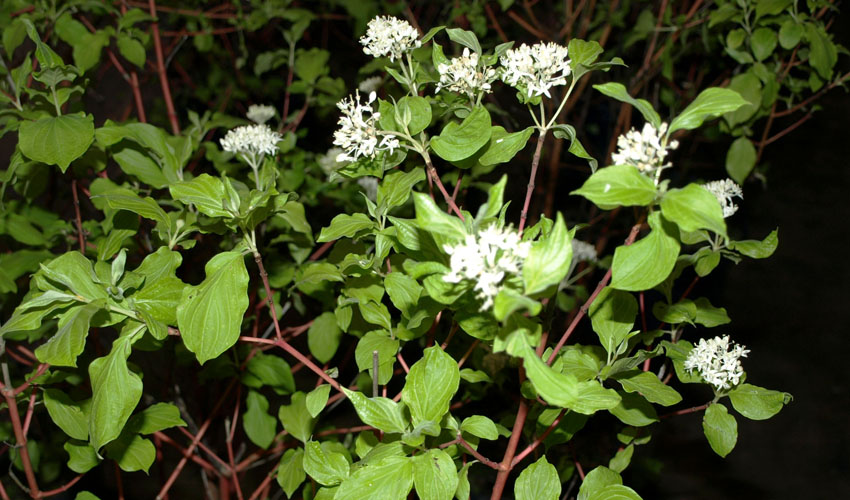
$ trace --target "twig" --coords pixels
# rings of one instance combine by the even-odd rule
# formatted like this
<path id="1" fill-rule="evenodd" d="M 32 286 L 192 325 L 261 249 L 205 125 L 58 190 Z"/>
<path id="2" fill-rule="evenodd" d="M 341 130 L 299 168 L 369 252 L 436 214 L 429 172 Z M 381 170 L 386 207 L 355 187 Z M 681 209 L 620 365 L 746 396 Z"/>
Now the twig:
<path id="1" fill-rule="evenodd" d="M 538 137 L 537 144 L 532 160 L 530 175 L 523 207 L 521 212 L 518 232 L 521 236 L 526 223 L 530 203 L 535 184 L 535 179 L 541 155 L 543 144 L 545 141 L 545 132 L 541 132 Z"/>
<path id="2" fill-rule="evenodd" d="M 609 268 L 605 275 L 591 295 L 579 310 L 555 347 L 547 361 L 547 364 L 551 365 L 560 350 L 564 345 L 576 327 L 579 321 L 586 315 L 589 308 L 592 303 L 601 291 L 607 285 L 611 278 L 613 270 Z M 640 228 L 642 225 L 642 221 L 633 226 L 623 246 L 628 246 L 632 244 L 636 238 Z"/>
<path id="3" fill-rule="evenodd" d="M 549 426 L 546 430 L 520 453 L 514 458 L 511 464 L 511 468 L 515 467 L 520 462 L 547 438 L 550 433 L 558 426 L 567 410 L 563 409 L 553 422 Z"/>
<path id="4" fill-rule="evenodd" d="M 158 20 L 151 23 L 151 26 L 156 56 L 156 63 L 163 95 L 173 135 L 180 135 L 180 128 L 177 116 L 172 99 L 168 78 L 167 77 Z M 157 9 L 155 0 L 148 1 L 150 15 L 156 17 L 156 11 Z"/>
<path id="5" fill-rule="evenodd" d="M 85 249 L 86 245 L 84 232 L 82 226 L 80 207 L 80 204 L 77 189 L 77 183 L 76 179 L 72 179 L 72 194 L 75 213 L 75 220 L 77 231 L 79 247 L 82 254 L 85 254 Z"/>
<path id="6" fill-rule="evenodd" d="M 458 434 L 457 438 L 457 442 L 461 444 L 465 448 L 478 460 L 485 465 L 496 470 L 502 470 L 502 465 L 491 460 L 485 457 L 476 450 Z"/>

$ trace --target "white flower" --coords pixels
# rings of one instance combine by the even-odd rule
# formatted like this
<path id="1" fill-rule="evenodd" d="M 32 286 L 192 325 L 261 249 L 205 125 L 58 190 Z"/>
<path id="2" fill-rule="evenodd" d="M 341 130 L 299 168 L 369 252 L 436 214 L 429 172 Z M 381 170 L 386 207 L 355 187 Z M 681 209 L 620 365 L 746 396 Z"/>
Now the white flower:
<path id="1" fill-rule="evenodd" d="M 227 132 L 225 136 L 220 142 L 222 148 L 226 151 L 242 155 L 250 162 L 255 162 L 264 155 L 268 154 L 273 155 L 278 151 L 277 144 L 282 138 L 281 135 L 274 131 L 266 125 L 258 124 L 252 125 L 241 126 Z"/>
<path id="2" fill-rule="evenodd" d="M 746 357 L 750 351 L 739 345 L 729 341 L 729 335 L 706 340 L 702 338 L 689 354 L 684 363 L 684 368 L 690 372 L 696 370 L 705 381 L 719 389 L 728 389 L 738 384 L 743 373 L 740 357 Z"/>
<path id="3" fill-rule="evenodd" d="M 377 57 L 389 56 L 391 62 L 400 57 L 405 53 L 421 46 L 421 42 L 418 39 L 419 33 L 408 22 L 389 16 L 379 16 L 368 22 L 366 35 L 360 38 L 360 42 L 364 47 L 364 53 Z"/>
<path id="4" fill-rule="evenodd" d="M 357 184 L 363 189 L 364 193 L 368 199 L 372 201 L 376 201 L 378 188 L 378 180 L 376 177 L 367 176 L 363 177 L 359 177 L 357 180 Z"/>
<path id="5" fill-rule="evenodd" d="M 518 48 L 509 50 L 499 59 L 503 68 L 501 78 L 507 84 L 521 89 L 528 98 L 540 95 L 551 97 L 549 89 L 554 86 L 566 85 L 567 81 L 566 77 L 570 75 L 570 64 L 567 47 L 554 43 L 539 43 L 532 46 L 522 45 Z"/>
<path id="6" fill-rule="evenodd" d="M 316 160 L 323 172 L 328 175 L 339 169 L 350 163 L 346 160 L 338 161 L 338 157 L 345 154 L 344 150 L 338 147 L 332 147 L 325 154 L 317 156 Z"/>
<path id="7" fill-rule="evenodd" d="M 373 76 L 366 79 L 360 82 L 358 86 L 358 90 L 362 92 L 367 93 L 376 92 L 379 88 L 384 79 L 380 76 Z"/>
<path id="8" fill-rule="evenodd" d="M 488 67 L 478 68 L 479 56 L 476 52 L 470 53 L 469 48 L 464 48 L 462 56 L 451 59 L 449 64 L 440 63 L 437 68 L 440 75 L 440 79 L 436 89 L 436 93 L 445 88 L 454 92 L 465 94 L 472 100 L 478 91 L 491 92 L 491 82 L 495 80 L 497 76 L 496 70 Z"/>
<path id="9" fill-rule="evenodd" d="M 596 249 L 592 244 L 579 240 L 573 239 L 572 242 L 573 257 L 572 258 L 573 262 L 587 261 L 594 262 L 597 260 L 597 253 Z"/>
<path id="10" fill-rule="evenodd" d="M 474 235 L 467 235 L 464 241 L 455 245 L 446 245 L 443 249 L 450 257 L 450 272 L 443 277 L 444 282 L 459 283 L 465 280 L 473 283 L 479 299 L 483 299 L 482 312 L 492 307 L 494 299 L 499 292 L 507 275 L 518 275 L 521 271 L 523 261 L 527 258 L 531 243 L 523 242 L 517 232 L 510 228 L 500 228 L 493 224 Z"/>
<path id="11" fill-rule="evenodd" d="M 722 208 L 724 218 L 731 216 L 738 210 L 738 206 L 732 202 L 732 198 L 737 197 L 743 200 L 743 193 L 741 187 L 729 178 L 722 180 L 709 182 L 702 186 L 712 193 L 718 200 Z"/>
<path id="12" fill-rule="evenodd" d="M 258 124 L 263 124 L 273 117 L 276 112 L 274 107 L 269 105 L 259 105 L 253 104 L 249 106 L 246 116 L 248 119 Z"/>
<path id="13" fill-rule="evenodd" d="M 380 113 L 374 111 L 371 104 L 376 98 L 375 92 L 370 93 L 368 101 L 363 105 L 360 101 L 359 90 L 355 95 L 343 99 L 337 105 L 343 114 L 338 121 L 339 129 L 334 132 L 334 140 L 333 144 L 342 148 L 344 152 L 337 157 L 337 161 L 349 160 L 354 161 L 361 157 L 374 158 L 379 151 L 387 150 L 391 152 L 399 146 L 399 140 L 390 135 L 379 137 L 378 121 L 380 117 Z"/>
<path id="14" fill-rule="evenodd" d="M 650 123 L 645 123 L 641 133 L 632 128 L 624 135 L 620 135 L 617 142 L 618 148 L 617 153 L 612 154 L 612 161 L 617 165 L 631 165 L 636 167 L 643 173 L 649 175 L 660 169 L 668 168 L 670 164 L 665 162 L 668 151 L 678 148 L 678 142 L 674 140 L 664 145 L 662 141 L 667 129 L 667 124 L 663 122 L 657 131 Z"/>

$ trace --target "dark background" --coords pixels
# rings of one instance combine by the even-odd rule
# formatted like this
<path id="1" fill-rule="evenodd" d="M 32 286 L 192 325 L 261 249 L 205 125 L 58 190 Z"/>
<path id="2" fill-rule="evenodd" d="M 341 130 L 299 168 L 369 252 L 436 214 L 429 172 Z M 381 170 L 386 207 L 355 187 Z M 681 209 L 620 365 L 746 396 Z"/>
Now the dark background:
<path id="1" fill-rule="evenodd" d="M 701 414 L 685 415 L 664 421 L 649 450 L 639 450 L 664 462 L 656 498 L 668 500 L 761 499 L 850 499 L 850 387 L 847 376 L 847 350 L 850 333 L 850 265 L 848 261 L 850 213 L 850 99 L 843 89 L 834 89 L 819 102 L 824 107 L 805 124 L 765 150 L 765 159 L 769 164 L 766 189 L 751 181 L 744 188 L 745 198 L 738 213 L 729 220 L 731 233 L 748 238 L 762 238 L 779 226 L 779 246 L 774 256 L 765 260 L 746 259 L 736 266 L 725 262 L 721 273 L 713 273 L 698 289 L 727 309 L 733 323 L 716 329 L 718 334 L 728 334 L 752 350 L 744 364 L 749 383 L 792 393 L 794 400 L 769 421 L 753 422 L 737 415 L 739 436 L 736 448 L 724 460 L 713 453 L 702 435 Z M 846 46 L 850 43 L 850 13 L 845 8 L 837 20 L 836 41 Z"/>

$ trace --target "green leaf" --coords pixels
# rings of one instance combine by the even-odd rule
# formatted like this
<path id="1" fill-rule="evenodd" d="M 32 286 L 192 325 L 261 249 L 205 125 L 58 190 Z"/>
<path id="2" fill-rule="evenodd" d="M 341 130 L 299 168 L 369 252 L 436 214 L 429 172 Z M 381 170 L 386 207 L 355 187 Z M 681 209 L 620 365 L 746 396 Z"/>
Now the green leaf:
<path id="1" fill-rule="evenodd" d="M 22 153 L 31 160 L 59 166 L 60 170 L 64 173 L 72 162 L 83 155 L 89 148 L 94 138 L 94 124 L 92 115 L 76 114 L 68 114 L 55 117 L 44 117 L 36 121 L 24 121 L 20 123 L 18 145 Z"/>
<path id="2" fill-rule="evenodd" d="M 688 323 L 693 324 L 696 318 L 697 310 L 695 303 L 688 299 L 684 299 L 674 304 L 667 304 L 663 302 L 656 302 L 653 306 L 652 311 L 654 316 L 660 321 L 671 324 Z"/>
<path id="3" fill-rule="evenodd" d="M 619 83 L 610 82 L 604 84 L 594 85 L 593 88 L 607 96 L 611 97 L 621 102 L 627 103 L 633 106 L 641 113 L 645 120 L 651 124 L 654 128 L 658 129 L 661 124 L 661 118 L 649 102 L 643 99 L 635 99 L 630 96 L 625 86 Z"/>
<path id="4" fill-rule="evenodd" d="M 105 304 L 102 299 L 86 305 L 74 307 L 62 314 L 59 318 L 58 329 L 57 333 L 44 344 L 40 345 L 34 352 L 40 362 L 58 366 L 76 367 L 77 357 L 83 352 L 92 316 L 103 308 Z"/>
<path id="5" fill-rule="evenodd" d="M 407 405 L 414 425 L 427 421 L 439 422 L 448 410 L 451 400 L 459 386 L 459 369 L 455 360 L 436 345 L 425 350 L 422 358 L 411 366 L 402 391 L 402 401 Z"/>
<path id="6" fill-rule="evenodd" d="M 778 38 L 776 32 L 769 28 L 762 27 L 755 30 L 752 35 L 750 40 L 752 52 L 757 61 L 762 61 L 770 56 L 776 47 Z"/>
<path id="7" fill-rule="evenodd" d="M 655 200 L 656 192 L 656 186 L 649 178 L 641 174 L 636 167 L 629 165 L 615 165 L 599 169 L 590 176 L 578 190 L 574 190 L 570 194 L 582 196 L 604 209 L 610 209 L 616 206 L 647 206 Z"/>
<path id="8" fill-rule="evenodd" d="M 227 197 L 224 184 L 220 179 L 206 174 L 202 174 L 189 181 L 182 181 L 170 185 L 169 190 L 173 198 L 186 204 L 194 204 L 200 212 L 211 217 L 225 217 L 229 218 L 234 215 L 224 208 Z"/>
<path id="9" fill-rule="evenodd" d="M 563 408 L 567 408 L 580 413 L 589 415 L 599 410 L 613 408 L 619 403 L 620 398 L 615 391 L 603 388 L 601 384 L 594 380 L 579 382 L 576 377 L 570 374 L 563 374 L 555 371 L 540 359 L 528 343 L 526 336 L 520 333 L 514 333 L 508 340 L 507 351 L 512 355 L 522 357 L 527 376 L 537 392 L 547 403 Z"/>
<path id="10" fill-rule="evenodd" d="M 760 80 L 751 70 L 734 76 L 729 84 L 729 89 L 739 93 L 747 102 L 737 110 L 726 113 L 723 119 L 732 127 L 745 123 L 753 117 L 760 107 L 762 99 L 762 85 Z"/>
<path id="11" fill-rule="evenodd" d="M 101 460 L 96 451 L 86 443 L 83 443 L 72 440 L 64 443 L 63 448 L 69 454 L 69 459 L 67 463 L 69 469 L 80 474 L 85 473 L 99 464 Z"/>
<path id="12" fill-rule="evenodd" d="M 104 287 L 96 283 L 97 278 L 91 262 L 79 252 L 73 250 L 58 257 L 47 264 L 40 264 L 42 273 L 52 281 L 63 285 L 78 295 L 89 300 L 106 299 L 108 295 Z"/>
<path id="13" fill-rule="evenodd" d="M 731 321 L 725 309 L 721 307 L 717 308 L 713 306 L 707 298 L 702 297 L 695 300 L 694 303 L 696 307 L 696 315 L 695 322 L 700 324 L 709 328 L 729 323 Z"/>
<path id="14" fill-rule="evenodd" d="M 384 282 L 387 294 L 395 307 L 405 314 L 409 314 L 412 308 L 417 304 L 422 293 L 422 287 L 417 281 L 403 273 L 399 272 L 391 272 L 386 275 Z"/>
<path id="15" fill-rule="evenodd" d="M 278 416 L 285 430 L 292 436 L 305 444 L 310 439 L 315 422 L 307 408 L 307 398 L 303 392 L 299 391 L 291 395 L 291 403 L 288 405 L 282 405 L 279 409 Z"/>
<path id="16" fill-rule="evenodd" d="M 532 295 L 559 283 L 565 276 L 568 271 L 572 257 L 572 251 L 571 238 L 560 211 L 556 217 L 556 221 L 552 229 L 546 237 L 532 243 L 529 253 L 523 264 L 522 275 L 526 295 Z"/>
<path id="17" fill-rule="evenodd" d="M 520 474 L 515 483 L 514 490 L 516 500 L 555 500 L 559 499 L 561 492 L 561 485 L 557 471 L 555 467 L 547 461 L 545 454 L 534 463 L 530 465 L 524 470 Z"/>
<path id="18" fill-rule="evenodd" d="M 615 250 L 614 258 L 612 264 L 612 278 L 610 286 L 621 290 L 638 291 L 651 289 L 666 279 L 674 268 L 680 248 L 679 242 L 669 234 L 663 223 L 661 216 L 658 212 L 652 212 L 647 219 L 651 229 L 650 233 L 639 241 L 629 246 L 618 246 Z"/>
<path id="19" fill-rule="evenodd" d="M 802 38 L 804 31 L 803 26 L 792 19 L 787 19 L 781 26 L 778 37 L 779 44 L 785 49 L 791 49 L 797 46 Z"/>
<path id="20" fill-rule="evenodd" d="M 641 500 L 641 498 L 635 491 L 628 487 L 623 485 L 610 485 L 596 491 L 588 497 L 588 500 Z"/>
<path id="21" fill-rule="evenodd" d="M 823 27 L 818 26 L 814 23 L 805 23 L 805 37 L 808 42 L 810 51 L 809 56 L 809 61 L 812 67 L 816 70 L 818 75 L 826 81 L 830 81 L 832 77 L 835 64 L 837 63 L 838 50 Z"/>
<path id="22" fill-rule="evenodd" d="M 748 103 L 740 94 L 730 89 L 713 87 L 704 90 L 673 120 L 668 131 L 668 136 L 677 130 L 683 129 L 690 130 L 700 127 L 705 120 L 719 116 L 725 113 L 731 112 Z"/>
<path id="23" fill-rule="evenodd" d="M 763 259 L 771 256 L 775 251 L 778 245 L 778 228 L 769 234 L 763 241 L 753 240 L 733 241 L 729 243 L 729 248 L 735 250 L 748 257 L 756 259 Z"/>
<path id="24" fill-rule="evenodd" d="M 97 496 L 87 491 L 81 491 L 75 496 L 74 500 L 101 500 Z"/>
<path id="25" fill-rule="evenodd" d="M 791 395 L 787 393 L 766 389 L 753 385 L 744 383 L 734 388 L 729 394 L 730 400 L 734 409 L 747 418 L 754 420 L 765 420 L 770 418 L 777 414 L 783 407 L 783 406 L 791 401 Z"/>
<path id="26" fill-rule="evenodd" d="M 620 474 L 604 466 L 598 466 L 589 472 L 585 477 L 580 487 L 577 500 L 588 500 L 598 492 L 609 486 L 622 485 L 622 480 Z"/>
<path id="27" fill-rule="evenodd" d="M 180 416 L 180 411 L 175 405 L 168 403 L 157 403 L 150 406 L 141 412 L 134 415 L 130 418 L 127 424 L 127 429 L 134 433 L 143 434 L 147 435 L 173 427 L 182 427 L 187 425 Z"/>
<path id="28" fill-rule="evenodd" d="M 105 449 L 108 457 L 116 461 L 121 470 L 128 472 L 143 471 L 147 473 L 156 456 L 156 449 L 153 443 L 149 440 L 135 434 L 124 433 L 118 438 L 107 445 Z"/>
<path id="29" fill-rule="evenodd" d="M 792 4 L 792 0 L 760 0 L 755 3 L 755 7 L 756 19 L 757 19 L 766 15 L 775 15 L 780 13 Z"/>
<path id="30" fill-rule="evenodd" d="M 88 416 L 86 410 L 87 403 L 91 401 L 76 402 L 63 392 L 57 389 L 48 388 L 43 391 L 43 399 L 45 406 L 52 421 L 66 434 L 72 438 L 83 441 L 88 440 Z"/>
<path id="31" fill-rule="evenodd" d="M 726 156 L 726 170 L 729 176 L 738 184 L 743 184 L 756 164 L 757 154 L 755 147 L 749 138 L 742 136 L 735 140 L 731 145 Z"/>
<path id="32" fill-rule="evenodd" d="M 116 44 L 121 55 L 130 62 L 140 68 L 144 68 L 146 57 L 144 46 L 139 41 L 124 33 L 118 33 L 116 36 Z"/>
<path id="33" fill-rule="evenodd" d="M 162 129 L 146 123 L 126 123 L 119 126 L 107 120 L 107 124 L 95 131 L 95 136 L 98 142 L 105 147 L 114 145 L 125 139 L 138 143 L 148 152 L 153 153 L 157 158 L 159 164 L 162 168 L 162 174 L 169 183 L 175 183 L 182 182 L 181 172 L 182 166 L 188 159 L 187 157 L 178 157 L 174 147 L 169 143 L 169 139 L 175 139 Z"/>
<path id="34" fill-rule="evenodd" d="M 89 440 L 92 447 L 97 450 L 118 437 L 142 396 L 143 385 L 140 377 L 128 369 L 127 360 L 131 351 L 131 344 L 136 333 L 119 337 L 113 343 L 110 354 L 92 361 L 88 368 L 89 377 L 91 381 L 93 395 L 89 423 Z M 135 331 L 139 332 L 144 326 L 140 326 Z"/>
<path id="35" fill-rule="evenodd" d="M 492 129 L 489 148 L 478 158 L 478 162 L 482 165 L 487 166 L 508 162 L 520 151 L 528 144 L 528 141 L 534 131 L 533 126 L 517 132 L 508 133 L 501 126 L 494 126 Z"/>
<path id="36" fill-rule="evenodd" d="M 377 378 L 379 384 L 386 384 L 392 376 L 392 369 L 399 347 L 399 341 L 395 339 L 391 339 L 386 332 L 378 330 L 366 333 L 358 342 L 355 352 L 355 360 L 360 371 L 369 370 L 370 377 L 376 377 L 372 372 L 373 364 L 373 352 L 378 350 L 378 374 Z"/>
<path id="37" fill-rule="evenodd" d="M 408 172 L 394 171 L 386 175 L 378 186 L 377 204 L 387 209 L 402 205 L 407 201 L 412 191 L 413 186 L 425 179 L 425 175 L 424 171 L 420 166 Z"/>
<path id="38" fill-rule="evenodd" d="M 631 331 L 638 312 L 638 302 L 631 293 L 614 289 L 610 287 L 605 287 L 591 304 L 588 312 L 590 317 L 593 330 L 599 337 L 602 347 L 610 354 L 615 354 L 619 346 L 628 336 Z"/>
<path id="39" fill-rule="evenodd" d="M 337 351 L 342 336 L 342 332 L 337 324 L 335 316 L 333 312 L 325 312 L 314 319 L 313 323 L 308 330 L 308 346 L 311 353 L 315 358 L 323 364 L 331 360 Z"/>
<path id="40" fill-rule="evenodd" d="M 616 417 L 623 423 L 636 427 L 641 427 L 646 426 L 658 421 L 658 416 L 653 406 L 643 397 L 637 394 L 619 393 L 621 398 L 620 402 L 616 407 L 609 409 L 609 412 Z"/>
<path id="41" fill-rule="evenodd" d="M 326 405 L 328 400 L 331 386 L 328 384 L 322 384 L 317 387 L 307 394 L 305 403 L 307 410 L 314 419 L 319 415 Z"/>
<path id="42" fill-rule="evenodd" d="M 609 462 L 609 468 L 619 473 L 625 470 L 630 463 L 634 452 L 634 444 L 630 444 L 622 449 L 617 451 L 615 455 Z"/>
<path id="43" fill-rule="evenodd" d="M 366 424 L 388 433 L 401 433 L 405 431 L 407 427 L 407 422 L 403 414 L 401 405 L 388 398 L 382 397 L 376 397 L 368 398 L 362 392 L 353 391 L 343 388 L 344 392 L 354 406 L 357 413 L 361 420 Z"/>
<path id="44" fill-rule="evenodd" d="M 265 385 L 270 386 L 275 389 L 278 393 L 290 393 L 295 391 L 295 384 L 290 365 L 281 357 L 273 355 L 268 355 L 261 353 L 256 353 L 248 362 L 246 367 L 247 373 L 256 378 L 260 386 Z"/>
<path id="45" fill-rule="evenodd" d="M 713 451 L 722 457 L 727 456 L 735 446 L 737 439 L 737 423 L 734 417 L 729 414 L 725 406 L 719 403 L 713 403 L 706 409 L 703 420 L 703 431 Z"/>
<path id="46" fill-rule="evenodd" d="M 64 63 L 60 56 L 53 51 L 49 46 L 42 42 L 38 33 L 34 25 L 30 19 L 26 18 L 20 18 L 26 29 L 27 34 L 36 46 L 36 56 L 40 66 L 43 68 L 49 68 L 63 65 Z"/>
<path id="47" fill-rule="evenodd" d="M 139 215 L 145 218 L 153 220 L 167 227 L 171 225 L 170 220 L 167 214 L 158 204 L 153 198 L 145 197 L 141 197 L 131 190 L 120 188 L 114 190 L 108 191 L 92 198 L 103 198 L 110 208 L 118 210 L 125 210 Z"/>
<path id="48" fill-rule="evenodd" d="M 471 157 L 483 146 L 489 142 L 492 131 L 491 126 L 491 119 L 489 113 L 484 106 L 478 106 L 459 124 L 455 122 L 448 123 L 442 130 L 440 135 L 432 138 L 430 144 L 435 154 L 446 161 L 455 162 Z"/>
<path id="49" fill-rule="evenodd" d="M 419 96 L 405 96 L 400 99 L 395 106 L 396 113 L 407 123 L 408 132 L 412 137 L 422 131 L 430 124 L 432 115 L 430 105 L 427 99 Z"/>
<path id="50" fill-rule="evenodd" d="M 457 28 L 450 28 L 445 30 L 450 39 L 455 42 L 469 48 L 480 55 L 482 54 L 482 49 L 478 40 L 474 32 Z"/>
<path id="51" fill-rule="evenodd" d="M 187 285 L 174 276 L 167 276 L 154 281 L 147 279 L 142 289 L 132 296 L 137 310 L 141 310 L 148 314 L 154 319 L 169 325 L 177 325 L 176 311 Z"/>
<path id="52" fill-rule="evenodd" d="M 499 435 L 498 430 L 494 422 L 488 417 L 481 415 L 474 415 L 467 418 L 462 422 L 460 427 L 461 431 L 466 432 L 482 439 L 493 440 L 498 439 Z"/>
<path id="53" fill-rule="evenodd" d="M 238 252 L 223 252 L 212 258 L 205 266 L 206 277 L 202 283 L 196 286 L 187 286 L 177 310 L 177 321 L 183 341 L 187 348 L 195 354 L 201 364 L 218 356 L 231 347 L 238 339 L 243 316 L 248 306 L 247 288 L 249 279 L 242 254 Z"/>
<path id="54" fill-rule="evenodd" d="M 578 139 L 576 130 L 573 126 L 565 124 L 559 124 L 552 127 L 552 131 L 555 138 L 562 139 L 569 139 L 570 141 L 569 152 L 578 157 L 587 160 L 592 172 L 596 172 L 598 164 L 597 160 L 588 153 Z"/>
<path id="55" fill-rule="evenodd" d="M 287 497 L 291 498 L 296 489 L 303 483 L 306 478 L 306 474 L 303 464 L 304 450 L 300 448 L 296 449 L 290 447 L 282 456 L 277 470 L 276 479 L 279 485 L 283 490 Z"/>
<path id="56" fill-rule="evenodd" d="M 317 482 L 325 486 L 335 486 L 341 482 L 349 476 L 349 463 L 345 456 L 341 453 L 322 446 L 318 442 L 310 441 L 305 444 L 305 454 L 303 460 L 303 466 L 307 474 Z"/>
<path id="57" fill-rule="evenodd" d="M 622 386 L 625 391 L 629 393 L 638 392 L 651 402 L 665 406 L 670 406 L 682 401 L 681 395 L 671 387 L 662 383 L 654 373 L 640 370 L 631 370 L 619 374 L 614 377 Z"/>
<path id="58" fill-rule="evenodd" d="M 406 500 L 414 482 L 413 461 L 407 457 L 390 457 L 375 464 L 371 464 L 358 469 L 346 480 L 342 483 L 333 500 L 360 500 L 366 498 L 374 498 L 384 500 Z"/>
<path id="59" fill-rule="evenodd" d="M 536 316 L 542 308 L 541 303 L 509 288 L 503 288 L 497 295 L 494 301 L 493 308 L 493 316 L 499 321 L 503 322 L 507 320 L 510 315 L 517 311 L 526 311 L 532 316 Z"/>
<path id="60" fill-rule="evenodd" d="M 413 193 L 417 222 L 422 229 L 445 237 L 452 241 L 463 239 L 466 235 L 466 231 L 461 220 L 442 211 L 426 193 Z"/>
<path id="61" fill-rule="evenodd" d="M 419 500 L 451 500 L 455 494 L 459 480 L 455 464 L 452 459 L 445 451 L 438 449 L 430 449 L 413 457 L 413 474 L 414 484 Z"/>
<path id="62" fill-rule="evenodd" d="M 672 189 L 665 193 L 661 201 L 661 208 L 664 218 L 676 223 L 683 232 L 692 232 L 701 229 L 707 229 L 726 237 L 726 226 L 723 216 L 722 209 L 716 197 L 703 187 L 692 183 L 681 189 Z"/>
<path id="63" fill-rule="evenodd" d="M 316 242 L 326 242 L 335 240 L 344 237 L 350 238 L 355 236 L 359 231 L 374 228 L 375 224 L 365 213 L 356 213 L 353 215 L 341 214 L 334 217 L 329 226 L 322 229 Z"/>
<path id="64" fill-rule="evenodd" d="M 246 410 L 243 417 L 243 428 L 250 441 L 260 447 L 266 450 L 272 443 L 276 433 L 277 420 L 268 413 L 269 403 L 265 396 L 256 391 L 252 390 L 248 394 L 246 400 Z"/>

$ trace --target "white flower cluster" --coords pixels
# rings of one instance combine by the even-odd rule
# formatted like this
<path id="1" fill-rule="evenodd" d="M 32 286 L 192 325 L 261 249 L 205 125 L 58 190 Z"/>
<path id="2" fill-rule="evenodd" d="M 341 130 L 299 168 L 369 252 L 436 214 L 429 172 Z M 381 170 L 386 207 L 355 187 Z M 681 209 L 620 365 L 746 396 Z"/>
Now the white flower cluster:
<path id="1" fill-rule="evenodd" d="M 554 43 L 539 43 L 532 46 L 522 45 L 518 48 L 509 50 L 500 58 L 502 69 L 501 79 L 510 86 L 522 88 L 528 98 L 540 95 L 551 97 L 549 89 L 554 86 L 561 86 L 567 83 L 566 77 L 570 75 L 570 64 L 567 47 Z"/>
<path id="2" fill-rule="evenodd" d="M 572 247 L 573 255 L 572 260 L 575 262 L 587 261 L 594 262 L 598 259 L 596 248 L 591 244 L 580 240 L 572 239 Z"/>
<path id="3" fill-rule="evenodd" d="M 364 193 L 369 200 L 375 202 L 377 197 L 378 187 L 378 179 L 375 177 L 367 176 L 357 178 L 357 184 L 362 188 Z"/>
<path id="4" fill-rule="evenodd" d="M 358 90 L 362 92 L 367 93 L 376 92 L 379 88 L 384 79 L 380 76 L 372 76 L 361 81 L 358 86 Z"/>
<path id="5" fill-rule="evenodd" d="M 743 193 L 741 187 L 729 178 L 723 180 L 713 181 L 705 184 L 702 186 L 712 193 L 719 201 L 723 211 L 723 218 L 731 216 L 738 210 L 738 206 L 731 200 L 734 196 L 743 199 Z"/>
<path id="6" fill-rule="evenodd" d="M 418 40 L 419 34 L 408 22 L 391 16 L 379 16 L 368 22 L 366 35 L 360 38 L 360 42 L 364 47 L 364 53 L 377 57 L 389 56 L 391 62 L 400 57 L 405 53 L 421 46 L 421 42 Z"/>
<path id="7" fill-rule="evenodd" d="M 702 338 L 689 354 L 684 363 L 684 368 L 690 372 L 696 370 L 705 381 L 719 389 L 728 389 L 738 384 L 743 373 L 740 357 L 745 357 L 750 351 L 739 345 L 729 341 L 729 335 L 706 340 Z"/>
<path id="8" fill-rule="evenodd" d="M 338 161 L 338 157 L 341 155 L 345 156 L 345 152 L 342 148 L 336 147 L 331 147 L 325 154 L 317 156 L 316 160 L 323 172 L 327 175 L 329 175 L 338 169 L 350 163 L 346 160 Z"/>
<path id="9" fill-rule="evenodd" d="M 276 111 L 274 107 L 269 105 L 259 105 L 253 104 L 249 106 L 246 116 L 248 119 L 258 124 L 263 124 L 273 117 L 274 117 Z"/>
<path id="10" fill-rule="evenodd" d="M 473 283 L 479 299 L 483 300 L 481 311 L 491 308 L 504 280 L 509 275 L 520 274 L 523 261 L 528 257 L 530 242 L 523 242 L 518 233 L 510 228 L 500 228 L 493 224 L 474 235 L 467 235 L 464 241 L 455 245 L 444 245 L 444 251 L 450 255 L 450 272 L 443 277 L 444 281 L 451 283 L 459 283 L 465 280 Z"/>
<path id="11" fill-rule="evenodd" d="M 280 134 L 274 131 L 266 125 L 261 124 L 251 125 L 240 126 L 227 132 L 224 138 L 219 142 L 225 151 L 243 155 L 248 162 L 256 164 L 262 155 L 268 154 L 272 155 L 276 153 L 278 149 L 277 144 L 282 138 Z"/>
<path id="12" fill-rule="evenodd" d="M 677 149 L 678 141 L 671 141 L 665 145 L 662 141 L 667 129 L 667 124 L 663 122 L 657 131 L 650 123 L 645 123 L 641 133 L 632 128 L 624 135 L 620 135 L 617 143 L 619 152 L 612 154 L 612 161 L 617 165 L 632 165 L 636 167 L 644 174 L 653 174 L 658 170 L 671 166 L 664 163 L 669 150 Z"/>
<path id="13" fill-rule="evenodd" d="M 343 99 L 337 105 L 343 114 L 338 121 L 339 129 L 334 132 L 334 145 L 341 147 L 345 151 L 337 156 L 337 161 L 349 160 L 354 161 L 361 157 L 368 157 L 372 158 L 380 151 L 387 150 L 391 152 L 399 146 L 399 140 L 388 134 L 379 139 L 378 121 L 380 117 L 380 113 L 373 110 L 372 105 L 376 98 L 375 92 L 370 93 L 368 100 L 365 104 L 361 104 L 358 90 L 355 95 Z"/>
<path id="14" fill-rule="evenodd" d="M 473 99 L 478 91 L 490 92 L 492 83 L 497 77 L 496 70 L 488 67 L 478 68 L 479 56 L 476 52 L 470 53 L 469 48 L 464 48 L 462 56 L 451 59 L 449 64 L 441 63 L 437 68 L 440 75 L 440 79 L 436 89 L 436 93 L 445 88 L 454 92 L 465 94 Z"/>

